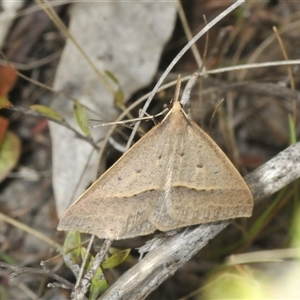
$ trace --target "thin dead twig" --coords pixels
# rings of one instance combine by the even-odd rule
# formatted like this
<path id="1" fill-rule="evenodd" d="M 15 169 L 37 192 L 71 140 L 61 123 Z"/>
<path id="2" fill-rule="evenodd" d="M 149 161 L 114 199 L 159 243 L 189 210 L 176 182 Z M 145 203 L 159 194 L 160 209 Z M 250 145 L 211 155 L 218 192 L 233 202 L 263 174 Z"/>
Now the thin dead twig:
<path id="1" fill-rule="evenodd" d="M 12 277 L 16 277 L 18 275 L 22 273 L 33 274 L 46 276 L 51 278 L 59 282 L 63 285 L 64 288 L 70 289 L 74 288 L 74 285 L 60 276 L 54 273 L 53 273 L 49 270 L 45 269 L 41 269 L 24 267 L 20 267 L 8 264 L 0 261 L 0 267 L 5 268 L 11 270 L 12 270 L 16 273 L 11 274 Z"/>

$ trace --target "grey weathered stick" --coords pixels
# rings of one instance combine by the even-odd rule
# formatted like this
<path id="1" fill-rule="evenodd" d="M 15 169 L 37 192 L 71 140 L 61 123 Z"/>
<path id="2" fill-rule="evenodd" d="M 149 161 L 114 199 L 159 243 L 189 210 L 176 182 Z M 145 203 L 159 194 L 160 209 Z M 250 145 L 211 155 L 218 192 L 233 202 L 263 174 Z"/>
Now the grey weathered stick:
<path id="1" fill-rule="evenodd" d="M 180 234 L 171 237 L 151 252 L 143 259 L 119 278 L 101 298 L 110 300 L 143 299 L 159 286 L 165 280 L 170 277 L 184 264 L 230 223 L 230 221 L 222 221 L 188 228 Z M 300 143 L 291 146 L 260 167 L 250 174 L 244 177 L 253 194 L 256 203 L 278 191 L 296 179 L 300 177 Z"/>

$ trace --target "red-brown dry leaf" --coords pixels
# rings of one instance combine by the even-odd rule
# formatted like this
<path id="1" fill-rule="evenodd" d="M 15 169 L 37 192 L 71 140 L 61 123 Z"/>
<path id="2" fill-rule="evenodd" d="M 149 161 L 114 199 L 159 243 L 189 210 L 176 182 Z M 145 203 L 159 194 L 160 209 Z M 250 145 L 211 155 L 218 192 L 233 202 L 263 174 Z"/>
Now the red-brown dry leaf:
<path id="1" fill-rule="evenodd" d="M 7 132 L 8 125 L 9 123 L 8 119 L 5 118 L 0 116 L 0 147 L 2 143 L 2 142 L 6 132 Z"/>
<path id="2" fill-rule="evenodd" d="M 4 97 L 8 97 L 7 96 L 10 91 L 14 86 L 16 82 L 17 78 L 17 74 L 14 69 L 13 69 L 8 66 L 0 65 L 0 96 Z"/>

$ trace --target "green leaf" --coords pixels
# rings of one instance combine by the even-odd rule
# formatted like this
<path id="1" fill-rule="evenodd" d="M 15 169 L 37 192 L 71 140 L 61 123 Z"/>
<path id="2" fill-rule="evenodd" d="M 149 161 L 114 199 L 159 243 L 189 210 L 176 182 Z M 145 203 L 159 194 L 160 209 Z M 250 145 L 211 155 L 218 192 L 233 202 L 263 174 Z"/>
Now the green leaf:
<path id="1" fill-rule="evenodd" d="M 86 136 L 90 136 L 89 123 L 89 121 L 88 116 L 84 107 L 77 99 L 74 103 L 74 115 L 78 125 L 79 125 L 80 128 Z"/>
<path id="2" fill-rule="evenodd" d="M 120 85 L 118 80 L 114 74 L 110 71 L 108 70 L 103 71 L 105 72 L 106 76 L 112 80 L 113 82 L 119 86 Z"/>
<path id="3" fill-rule="evenodd" d="M 204 299 L 265 299 L 264 294 L 262 287 L 261 281 L 258 281 L 254 278 L 253 278 L 245 272 L 245 274 L 240 274 L 235 270 L 231 272 L 227 270 L 225 270 L 206 283 L 204 291 Z"/>
<path id="4" fill-rule="evenodd" d="M 290 143 L 291 145 L 297 143 L 297 137 L 295 125 L 294 121 L 291 115 L 289 115 L 289 127 L 290 139 Z"/>
<path id="5" fill-rule="evenodd" d="M 117 84 L 119 88 L 118 89 L 114 94 L 114 99 L 115 105 L 123 110 L 124 108 L 124 93 L 120 87 L 119 81 L 118 80 L 113 73 L 108 70 L 103 71 L 105 72 L 106 76 L 112 80 L 115 84 Z"/>
<path id="6" fill-rule="evenodd" d="M 122 109 L 124 108 L 124 94 L 122 90 L 121 89 L 117 89 L 119 90 L 115 92 L 114 97 L 114 101 L 116 106 Z"/>
<path id="7" fill-rule="evenodd" d="M 75 231 L 69 231 L 64 242 L 63 247 L 63 252 L 75 263 L 77 263 L 80 255 L 81 247 L 81 237 L 79 232 Z"/>
<path id="8" fill-rule="evenodd" d="M 0 148 L 0 182 L 2 182 L 16 165 L 19 159 L 21 152 L 21 143 L 18 137 L 13 133 L 8 131 L 5 135 L 1 145 Z"/>
<path id="9" fill-rule="evenodd" d="M 30 109 L 39 113 L 47 118 L 54 119 L 59 121 L 63 121 L 64 119 L 60 114 L 51 108 L 47 106 L 43 105 L 37 105 L 39 104 L 30 106 Z"/>
<path id="10" fill-rule="evenodd" d="M 4 108 L 8 108 L 13 106 L 11 102 L 6 98 L 4 97 L 0 97 L 0 109 Z"/>
<path id="11" fill-rule="evenodd" d="M 130 253 L 131 249 L 126 249 L 121 251 L 120 251 L 117 253 L 108 258 L 102 265 L 103 269 L 110 269 L 115 267 L 123 263 Z"/>
<path id="12" fill-rule="evenodd" d="M 101 267 L 99 267 L 94 277 L 93 277 L 91 286 L 90 290 L 89 299 L 92 300 L 97 299 L 99 295 L 104 293 L 108 288 L 109 286 L 105 278 Z"/>

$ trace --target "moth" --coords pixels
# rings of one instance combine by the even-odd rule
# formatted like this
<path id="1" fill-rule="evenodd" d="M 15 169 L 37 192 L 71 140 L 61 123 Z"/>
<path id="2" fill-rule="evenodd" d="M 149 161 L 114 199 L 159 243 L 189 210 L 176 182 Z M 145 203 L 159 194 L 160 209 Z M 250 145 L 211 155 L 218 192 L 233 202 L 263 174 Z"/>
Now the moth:
<path id="1" fill-rule="evenodd" d="M 180 78 L 177 84 L 172 108 L 165 117 L 162 122 L 154 127 L 135 144 L 83 194 L 79 198 L 63 215 L 58 226 L 58 230 L 74 230 L 95 235 L 100 238 L 116 240 L 123 239 L 150 234 L 157 230 L 167 231 L 187 226 L 234 218 L 251 217 L 254 203 L 253 197 L 247 185 L 239 173 L 227 157 L 214 141 L 194 122 L 188 117 L 182 108 L 179 100 Z"/>

